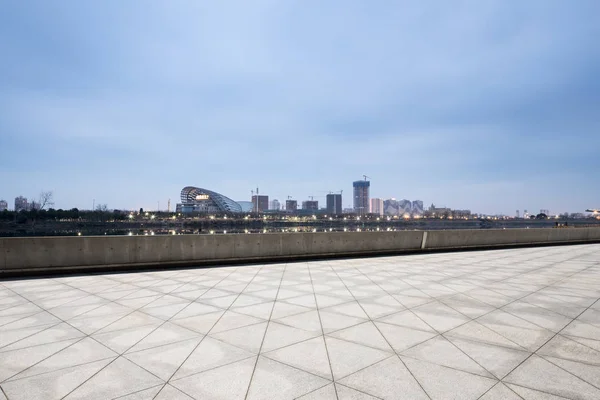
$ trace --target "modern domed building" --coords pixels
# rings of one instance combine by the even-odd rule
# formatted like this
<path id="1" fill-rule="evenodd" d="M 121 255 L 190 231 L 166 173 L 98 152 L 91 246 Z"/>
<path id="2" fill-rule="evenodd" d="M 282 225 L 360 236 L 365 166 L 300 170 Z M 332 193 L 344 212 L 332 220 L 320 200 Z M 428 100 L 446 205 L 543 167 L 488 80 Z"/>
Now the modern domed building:
<path id="1" fill-rule="evenodd" d="M 182 189 L 181 194 L 181 203 L 177 204 L 176 209 L 177 212 L 186 213 L 241 213 L 244 211 L 241 205 L 237 202 L 219 193 L 207 189 L 189 186 Z"/>

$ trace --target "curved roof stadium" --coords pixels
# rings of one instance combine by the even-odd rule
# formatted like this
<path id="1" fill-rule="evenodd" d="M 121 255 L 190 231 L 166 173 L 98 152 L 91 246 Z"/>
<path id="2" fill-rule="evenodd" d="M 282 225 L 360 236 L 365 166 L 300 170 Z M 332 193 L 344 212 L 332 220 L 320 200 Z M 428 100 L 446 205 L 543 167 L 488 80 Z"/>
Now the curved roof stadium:
<path id="1" fill-rule="evenodd" d="M 204 212 L 225 212 L 238 213 L 242 212 L 242 207 L 238 203 L 223 195 L 216 192 L 201 188 L 188 186 L 182 189 L 181 194 L 181 198 L 183 209 L 188 209 L 189 211 Z"/>

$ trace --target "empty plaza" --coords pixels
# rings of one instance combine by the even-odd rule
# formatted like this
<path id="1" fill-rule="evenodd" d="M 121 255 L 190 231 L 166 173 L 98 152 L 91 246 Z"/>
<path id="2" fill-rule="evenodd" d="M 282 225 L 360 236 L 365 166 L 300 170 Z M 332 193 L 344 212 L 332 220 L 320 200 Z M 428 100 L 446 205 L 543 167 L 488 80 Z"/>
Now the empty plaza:
<path id="1" fill-rule="evenodd" d="M 0 399 L 297 399 L 600 399 L 600 244 L 360 258 L 66 276 L 0 281 Z"/>

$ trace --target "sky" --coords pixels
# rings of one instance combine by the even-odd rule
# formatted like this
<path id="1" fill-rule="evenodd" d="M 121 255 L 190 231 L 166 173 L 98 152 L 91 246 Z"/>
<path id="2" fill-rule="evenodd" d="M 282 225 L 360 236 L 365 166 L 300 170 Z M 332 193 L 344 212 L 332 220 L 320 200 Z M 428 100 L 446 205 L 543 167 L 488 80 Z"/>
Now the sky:
<path id="1" fill-rule="evenodd" d="M 312 195 L 323 205 L 326 193 L 343 191 L 343 207 L 351 206 L 352 181 L 370 177 L 372 197 L 406 199 L 482 213 L 515 215 L 515 211 L 549 209 L 552 214 L 600 207 L 600 22 L 600 3 L 596 0 L 458 0 L 454 1 L 260 0 L 127 0 L 82 1 L 74 0 L 9 0 L 3 3 L 0 20 L 0 196 L 12 206 L 17 195 L 35 198 L 42 191 L 54 192 L 55 208 L 91 208 L 94 203 L 117 209 L 166 209 L 169 198 L 173 209 L 183 186 L 197 186 L 217 191 L 235 200 L 248 200 L 256 187 L 272 198 L 306 200 Z"/>

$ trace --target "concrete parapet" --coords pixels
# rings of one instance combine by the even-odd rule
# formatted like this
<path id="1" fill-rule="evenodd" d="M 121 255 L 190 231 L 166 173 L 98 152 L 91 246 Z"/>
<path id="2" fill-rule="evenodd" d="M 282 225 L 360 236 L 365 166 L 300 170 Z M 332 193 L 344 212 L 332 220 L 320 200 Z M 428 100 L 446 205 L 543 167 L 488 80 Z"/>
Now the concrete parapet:
<path id="1" fill-rule="evenodd" d="M 33 272 L 66 272 L 70 270 L 120 269 L 184 265 L 194 266 L 233 262 L 252 262 L 325 257 L 386 254 L 423 251 L 485 248 L 548 244 L 600 242 L 600 228 L 579 228 L 575 229 L 528 229 L 482 230 L 410 231 L 382 232 L 278 233 L 254 234 L 141 236 L 44 237 L 0 238 L 0 275 L 15 275 Z"/>

